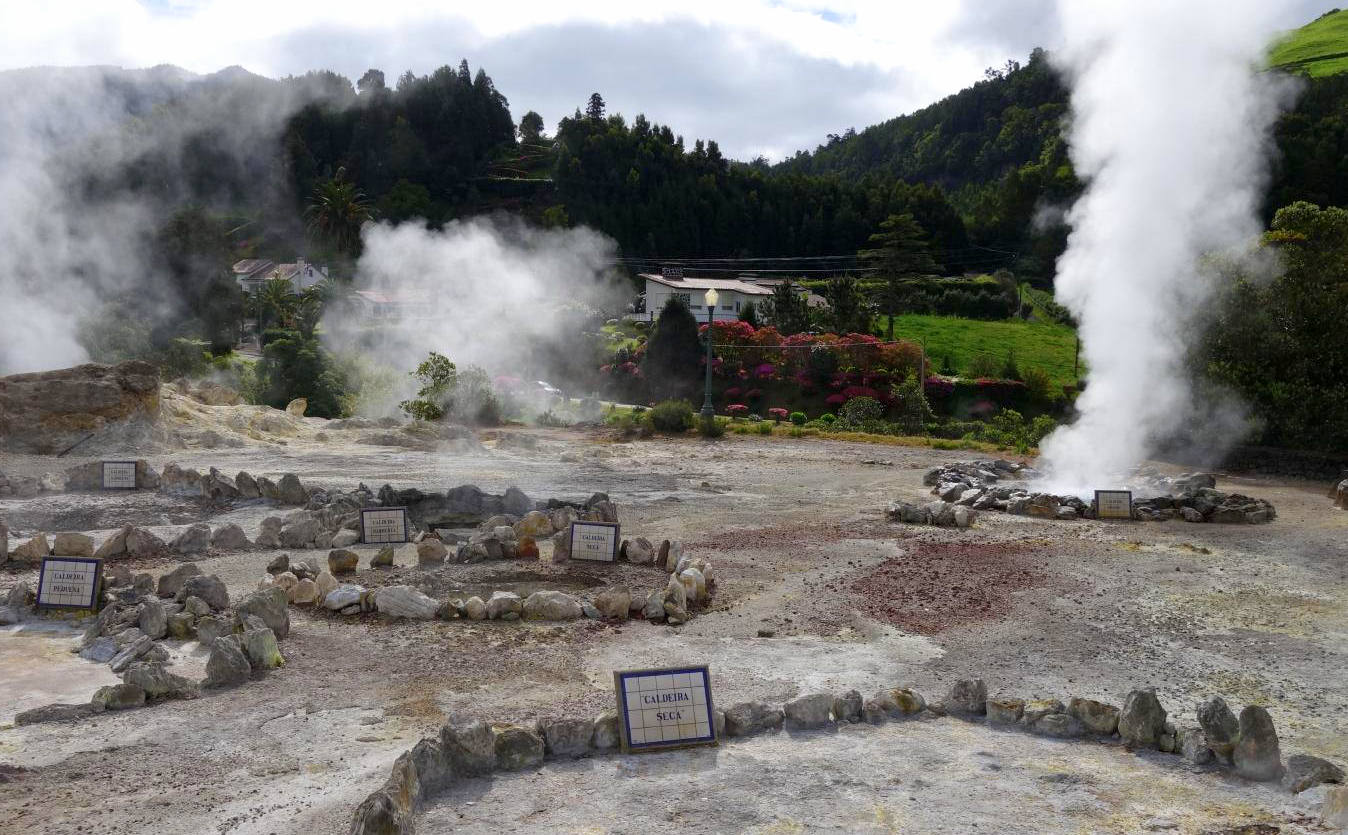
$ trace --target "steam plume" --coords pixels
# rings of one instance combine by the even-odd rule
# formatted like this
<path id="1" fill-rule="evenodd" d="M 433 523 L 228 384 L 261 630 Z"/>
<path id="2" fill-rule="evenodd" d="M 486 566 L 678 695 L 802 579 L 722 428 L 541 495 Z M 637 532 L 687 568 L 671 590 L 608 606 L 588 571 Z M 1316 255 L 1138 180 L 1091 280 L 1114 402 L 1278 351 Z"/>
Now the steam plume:
<path id="1" fill-rule="evenodd" d="M 1089 185 L 1068 216 L 1072 231 L 1057 268 L 1056 294 L 1080 322 L 1083 357 L 1089 367 L 1088 386 L 1078 400 L 1078 420 L 1052 434 L 1043 445 L 1044 465 L 1055 493 L 1078 493 L 1110 486 L 1154 451 L 1158 444 L 1201 412 L 1192 395 L 1186 363 L 1195 316 L 1209 298 L 1211 287 L 1198 262 L 1204 254 L 1247 245 L 1259 231 L 1256 210 L 1266 177 L 1269 133 L 1286 86 L 1258 70 L 1275 23 L 1277 4 L 1259 0 L 1209 0 L 1175 3 L 1164 0 L 1112 0 L 1088 3 L 1062 2 L 1060 10 L 1066 47 L 1058 59 L 1072 82 L 1070 144 L 1075 169 Z"/>

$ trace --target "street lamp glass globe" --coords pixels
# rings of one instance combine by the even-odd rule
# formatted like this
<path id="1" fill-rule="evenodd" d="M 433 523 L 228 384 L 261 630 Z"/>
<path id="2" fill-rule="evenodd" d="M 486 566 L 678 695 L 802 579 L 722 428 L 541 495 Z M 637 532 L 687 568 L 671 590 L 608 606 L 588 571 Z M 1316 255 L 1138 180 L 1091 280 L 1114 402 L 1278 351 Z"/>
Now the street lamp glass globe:
<path id="1" fill-rule="evenodd" d="M 718 292 L 713 288 L 707 290 L 704 296 L 705 303 L 708 307 L 713 308 L 716 306 L 718 299 Z"/>

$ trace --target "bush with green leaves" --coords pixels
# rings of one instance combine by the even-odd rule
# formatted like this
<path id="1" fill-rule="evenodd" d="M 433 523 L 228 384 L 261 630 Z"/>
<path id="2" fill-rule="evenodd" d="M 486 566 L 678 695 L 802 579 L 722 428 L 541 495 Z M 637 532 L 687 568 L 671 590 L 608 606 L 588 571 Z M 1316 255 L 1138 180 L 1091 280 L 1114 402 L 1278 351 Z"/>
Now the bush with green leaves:
<path id="1" fill-rule="evenodd" d="M 999 379 L 1003 369 L 1003 364 L 996 356 L 986 353 L 981 353 L 976 355 L 969 361 L 968 376 L 977 379 Z"/>
<path id="2" fill-rule="evenodd" d="M 693 427 L 693 408 L 691 403 L 683 398 L 662 401 L 654 406 L 650 411 L 651 424 L 657 431 L 674 434 L 681 434 Z"/>
<path id="3" fill-rule="evenodd" d="M 457 366 L 442 354 L 433 351 L 409 375 L 421 383 L 416 398 L 403 401 L 399 404 L 399 408 L 415 420 L 432 421 L 442 419 L 452 406 L 454 389 L 457 383 Z"/>
<path id="4" fill-rule="evenodd" d="M 288 331 L 286 336 L 274 339 L 264 348 L 262 360 L 257 364 L 257 373 L 262 402 L 277 408 L 284 408 L 294 398 L 306 398 L 308 402 L 306 414 L 326 418 L 342 417 L 346 412 L 349 401 L 346 380 L 333 363 L 329 354 L 316 339 L 304 337 L 299 331 Z"/>
<path id="5" fill-rule="evenodd" d="M 804 412 L 796 411 L 790 413 L 789 418 L 790 422 L 796 426 L 803 426 L 807 421 L 807 416 Z"/>
<path id="6" fill-rule="evenodd" d="M 838 417 L 837 424 L 842 424 L 849 428 L 864 428 L 882 419 L 884 412 L 884 406 L 872 397 L 861 396 L 850 399 L 841 407 Z"/>
<path id="7" fill-rule="evenodd" d="M 928 402 L 922 385 L 915 375 L 909 375 L 904 382 L 893 388 L 892 393 L 896 415 L 896 422 L 905 434 L 915 434 L 921 432 L 926 425 L 934 420 L 934 414 Z"/>
<path id="8" fill-rule="evenodd" d="M 729 419 L 714 417 L 703 417 L 697 421 L 698 431 L 701 436 L 707 438 L 717 438 L 724 435 Z"/>

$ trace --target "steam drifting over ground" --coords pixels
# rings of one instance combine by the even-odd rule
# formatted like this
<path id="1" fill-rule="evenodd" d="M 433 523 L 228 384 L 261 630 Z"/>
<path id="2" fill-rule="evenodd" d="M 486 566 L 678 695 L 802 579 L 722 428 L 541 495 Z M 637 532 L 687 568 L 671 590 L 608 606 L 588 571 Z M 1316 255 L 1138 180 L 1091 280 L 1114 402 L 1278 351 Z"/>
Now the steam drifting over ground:
<path id="1" fill-rule="evenodd" d="M 1289 86 L 1258 70 L 1270 37 L 1275 33 L 1276 4 L 1261 0 L 1207 0 L 1178 4 L 1164 0 L 1111 0 L 1102 3 L 1060 3 L 1066 47 L 1058 58 L 1072 85 L 1071 151 L 1075 169 L 1089 185 L 1067 217 L 1072 228 L 1067 250 L 1058 262 L 1056 293 L 1079 320 L 1083 355 L 1089 367 L 1088 386 L 1078 400 L 1079 418 L 1041 444 L 1051 492 L 1081 494 L 1111 486 L 1190 421 L 1211 418 L 1210 409 L 1195 401 L 1186 364 L 1196 317 L 1211 294 L 1211 280 L 1199 266 L 1204 253 L 1239 251 L 1261 231 L 1255 214 L 1268 167 L 1268 135 Z"/>
<path id="2" fill-rule="evenodd" d="M 391 299 L 397 311 L 389 318 L 373 322 L 338 304 L 324 318 L 323 337 L 331 349 L 345 355 L 359 354 L 399 372 L 394 391 L 362 399 L 360 410 L 369 414 L 389 413 L 416 386 L 405 374 L 436 350 L 460 366 L 477 365 L 492 374 L 522 378 L 526 385 L 543 378 L 571 394 L 598 362 L 595 358 L 576 354 L 591 341 L 578 338 L 581 330 L 603 323 L 597 310 L 620 311 L 630 292 L 612 272 L 616 245 L 604 235 L 584 227 L 564 230 L 539 230 L 517 220 L 477 218 L 452 222 L 439 232 L 414 223 L 368 225 L 364 231 L 364 252 L 357 266 L 357 287 Z"/>

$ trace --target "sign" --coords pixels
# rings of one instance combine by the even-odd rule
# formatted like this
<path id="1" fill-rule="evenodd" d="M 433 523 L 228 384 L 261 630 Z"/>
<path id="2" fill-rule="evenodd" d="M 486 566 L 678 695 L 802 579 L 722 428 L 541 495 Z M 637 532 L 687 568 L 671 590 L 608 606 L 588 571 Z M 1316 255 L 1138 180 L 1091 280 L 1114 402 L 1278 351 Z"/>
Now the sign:
<path id="1" fill-rule="evenodd" d="M 102 560 L 70 557 L 47 557 L 42 560 L 36 604 L 42 608 L 97 609 L 99 591 L 101 584 Z"/>
<path id="2" fill-rule="evenodd" d="M 362 509 L 361 514 L 362 536 L 364 544 L 374 544 L 404 543 L 409 540 L 409 534 L 406 507 L 390 508 Z"/>
<path id="3" fill-rule="evenodd" d="M 1132 520 L 1132 496 L 1131 491 L 1123 490 L 1097 490 L 1095 493 L 1096 519 Z"/>
<path id="4" fill-rule="evenodd" d="M 614 674 L 619 716 L 619 727 L 623 751 L 628 752 L 707 744 L 717 744 L 708 666 L 686 668 L 619 672 Z"/>
<path id="5" fill-rule="evenodd" d="M 570 531 L 570 559 L 594 561 L 616 562 L 619 548 L 619 525 L 615 523 L 595 522 L 571 522 Z"/>
<path id="6" fill-rule="evenodd" d="M 136 461 L 103 461 L 102 466 L 102 489 L 136 489 L 137 485 L 136 476 Z"/>
<path id="7" fill-rule="evenodd" d="M 674 281 L 682 281 L 684 277 L 684 272 L 682 267 L 678 267 L 662 266 L 661 271 L 662 277 Z"/>

